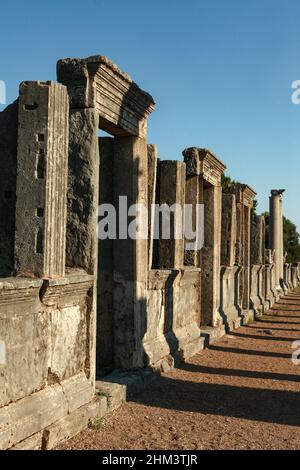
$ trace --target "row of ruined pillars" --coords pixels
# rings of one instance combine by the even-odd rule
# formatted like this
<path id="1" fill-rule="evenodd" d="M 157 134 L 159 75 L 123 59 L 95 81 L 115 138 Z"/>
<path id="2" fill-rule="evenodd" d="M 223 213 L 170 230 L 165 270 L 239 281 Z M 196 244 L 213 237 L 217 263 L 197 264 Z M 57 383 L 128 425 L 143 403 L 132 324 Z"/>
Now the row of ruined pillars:
<path id="1" fill-rule="evenodd" d="M 242 313 L 250 309 L 251 287 L 250 269 L 253 263 L 264 265 L 262 234 L 259 238 L 259 260 L 251 260 L 252 245 L 252 209 L 255 192 L 246 185 L 235 184 L 229 197 L 222 195 L 221 178 L 226 166 L 207 149 L 192 147 L 183 152 L 184 161 L 160 161 L 155 146 L 148 144 L 144 125 L 139 135 L 132 135 L 119 126 L 112 127 L 95 106 L 88 106 L 69 98 L 66 87 L 50 82 L 26 82 L 21 85 L 19 100 L 14 106 L 17 112 L 13 117 L 14 126 L 19 119 L 17 162 L 16 204 L 9 206 L 12 214 L 11 232 L 16 228 L 15 237 L 8 237 L 14 244 L 14 267 L 17 273 L 24 275 L 32 274 L 42 278 L 63 277 L 66 273 L 65 268 L 82 269 L 95 277 L 87 321 L 90 370 L 94 370 L 97 355 L 97 369 L 102 374 L 116 368 L 129 369 L 146 365 L 142 342 L 147 329 L 147 294 L 150 271 L 187 271 L 192 268 L 199 270 L 200 284 L 200 313 L 196 319 L 200 328 L 217 327 L 224 322 L 223 314 L 228 315 L 228 309 L 223 308 L 225 296 L 222 283 L 226 277 L 234 279 L 234 287 L 227 296 L 227 307 L 236 307 Z M 127 196 L 127 205 L 138 204 L 149 206 L 155 202 L 159 204 L 190 204 L 195 208 L 198 203 L 204 205 L 203 246 L 200 250 L 190 250 L 185 240 L 176 238 L 153 240 L 153 213 L 150 209 L 148 222 L 150 238 L 143 239 L 118 238 L 114 240 L 98 240 L 97 232 L 99 203 L 118 207 L 118 196 Z M 45 157 L 44 172 L 40 172 L 40 162 L 41 148 Z M 113 137 L 99 137 L 99 128 L 112 133 Z M 282 242 L 280 230 L 272 242 L 276 246 Z M 280 255 L 277 265 L 281 263 L 282 253 L 278 248 Z M 17 150 L 12 146 L 12 155 Z"/>
<path id="2" fill-rule="evenodd" d="M 121 345 L 124 339 L 117 341 L 125 331 L 130 332 L 126 319 L 133 319 L 129 309 L 128 315 L 124 316 L 130 297 L 138 293 L 132 290 L 136 281 L 140 289 L 137 304 L 140 319 L 144 318 L 143 312 L 147 307 L 147 273 L 152 270 L 187 270 L 191 268 L 199 268 L 201 301 L 200 314 L 197 320 L 201 328 L 218 326 L 223 323 L 221 304 L 222 300 L 222 270 L 232 269 L 235 275 L 235 283 L 232 303 L 238 310 L 238 315 L 250 309 L 251 273 L 251 263 L 264 263 L 264 249 L 263 230 L 255 243 L 259 245 L 257 259 L 251 258 L 253 236 L 252 229 L 254 191 L 246 185 L 236 184 L 231 189 L 232 194 L 222 194 L 221 176 L 226 167 L 207 149 L 191 148 L 183 151 L 184 161 L 160 161 L 155 145 L 146 145 L 147 165 L 141 168 L 139 157 L 133 166 L 132 152 L 136 138 L 115 137 L 99 137 L 100 169 L 100 192 L 99 203 L 118 205 L 118 196 L 128 195 L 128 204 L 137 202 L 136 182 L 132 188 L 133 175 L 141 182 L 139 201 L 148 201 L 148 225 L 149 237 L 147 243 L 143 240 L 103 240 L 99 242 L 98 286 L 97 290 L 98 308 L 98 371 L 100 375 L 116 367 L 124 366 L 124 349 Z M 153 239 L 154 225 L 155 220 L 152 207 L 154 203 L 167 206 L 190 204 L 193 208 L 193 219 L 196 220 L 196 204 L 204 205 L 203 232 L 203 247 L 198 250 L 188 250 L 187 240 L 174 238 L 174 228 L 170 239 Z M 137 337 L 141 340 L 148 327 L 142 321 L 139 325 L 140 330 L 134 332 L 131 339 L 133 352 L 137 345 L 133 344 Z M 128 155 L 128 168 L 124 162 L 124 155 Z M 135 196 L 130 198 L 133 187 Z M 131 331 L 138 325 L 135 321 Z M 128 356 L 128 364 L 133 359 Z M 130 295 L 126 299 L 126 291 Z"/>

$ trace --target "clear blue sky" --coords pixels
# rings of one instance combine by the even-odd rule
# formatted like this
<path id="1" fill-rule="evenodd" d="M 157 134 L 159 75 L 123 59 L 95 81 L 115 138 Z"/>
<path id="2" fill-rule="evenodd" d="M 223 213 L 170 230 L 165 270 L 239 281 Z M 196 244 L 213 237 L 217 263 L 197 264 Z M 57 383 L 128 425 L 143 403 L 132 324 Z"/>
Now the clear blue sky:
<path id="1" fill-rule="evenodd" d="M 1 2 L 1 57 L 0 80 L 6 80 L 8 103 L 16 98 L 19 81 L 56 79 L 55 63 L 61 57 L 83 57 L 96 54 L 105 54 L 155 98 L 158 107 L 149 122 L 149 142 L 157 144 L 162 159 L 179 159 L 184 147 L 196 145 L 211 148 L 228 166 L 228 175 L 252 186 L 259 194 L 259 211 L 267 210 L 270 188 L 286 188 L 285 214 L 300 227 L 300 105 L 296 106 L 291 103 L 291 83 L 300 78 L 300 0 L 151 0 L 65 0 L 45 2 L 33 0 Z"/>

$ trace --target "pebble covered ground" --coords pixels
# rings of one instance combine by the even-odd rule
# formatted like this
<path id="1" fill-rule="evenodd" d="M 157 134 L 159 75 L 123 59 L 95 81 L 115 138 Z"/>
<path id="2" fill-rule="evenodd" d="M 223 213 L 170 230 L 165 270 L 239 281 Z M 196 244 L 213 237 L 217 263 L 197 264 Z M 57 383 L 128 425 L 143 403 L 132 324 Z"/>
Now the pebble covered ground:
<path id="1" fill-rule="evenodd" d="M 99 429 L 87 429 L 68 441 L 60 445 L 58 449 L 92 449 L 119 450 L 134 449 L 156 450 L 219 449 L 300 449 L 300 366 L 292 363 L 292 343 L 300 339 L 300 290 L 286 296 L 263 317 L 258 321 L 234 331 L 175 370 L 164 374 L 156 384 L 137 397 L 106 417 Z"/>

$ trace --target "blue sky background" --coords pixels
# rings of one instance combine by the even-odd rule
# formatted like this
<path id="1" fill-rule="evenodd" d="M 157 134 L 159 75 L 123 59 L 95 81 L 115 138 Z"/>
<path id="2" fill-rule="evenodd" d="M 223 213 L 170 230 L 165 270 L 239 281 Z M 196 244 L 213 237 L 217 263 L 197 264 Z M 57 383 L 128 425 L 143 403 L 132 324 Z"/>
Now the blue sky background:
<path id="1" fill-rule="evenodd" d="M 157 143 L 161 159 L 180 159 L 184 147 L 196 145 L 209 148 L 227 164 L 229 176 L 251 185 L 258 193 L 259 211 L 267 210 L 270 188 L 286 188 L 284 211 L 300 228 L 299 196 L 300 192 L 300 105 L 296 106 L 291 103 L 291 83 L 300 78 L 300 0 L 153 0 L 148 2 L 140 0 L 53 0 L 46 2 L 33 0 L 1 2 L 1 57 L 0 80 L 6 80 L 8 103 L 16 98 L 21 80 L 56 79 L 56 61 L 63 57 L 83 57 L 96 54 L 105 54 L 155 98 L 158 106 L 149 123 L 149 143 Z"/>

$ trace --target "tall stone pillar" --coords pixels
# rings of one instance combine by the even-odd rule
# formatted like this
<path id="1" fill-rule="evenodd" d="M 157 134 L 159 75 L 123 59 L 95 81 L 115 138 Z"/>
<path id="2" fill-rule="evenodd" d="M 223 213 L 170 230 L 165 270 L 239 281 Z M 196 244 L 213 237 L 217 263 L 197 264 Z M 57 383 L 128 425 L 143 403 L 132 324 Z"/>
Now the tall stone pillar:
<path id="1" fill-rule="evenodd" d="M 59 81 L 67 86 L 72 110 L 82 116 L 77 125 L 74 121 L 74 143 L 78 133 L 78 146 L 74 145 L 72 150 L 74 162 L 77 166 L 77 172 L 81 174 L 82 164 L 86 165 L 82 181 L 73 174 L 69 184 L 69 194 L 72 205 L 69 210 L 75 224 L 73 233 L 69 230 L 70 239 L 78 237 L 81 251 L 77 254 L 74 249 L 70 257 L 73 266 L 87 267 L 95 276 L 94 288 L 91 297 L 90 325 L 89 325 L 91 352 L 91 373 L 95 365 L 96 313 L 97 309 L 96 296 L 98 265 L 97 215 L 99 167 L 98 132 L 99 128 L 114 136 L 114 167 L 113 196 L 118 208 L 119 196 L 127 197 L 128 208 L 135 204 L 143 204 L 146 209 L 148 205 L 147 170 L 147 120 L 155 105 L 152 97 L 137 86 L 130 77 L 104 56 L 99 55 L 81 59 L 68 58 L 58 61 L 57 68 Z M 126 219 L 122 225 L 123 231 L 114 242 L 113 251 L 114 271 L 113 275 L 114 285 L 113 300 L 114 368 L 128 369 L 143 366 L 143 351 L 141 339 L 145 328 L 146 290 L 148 267 L 148 247 L 147 238 L 134 240 L 128 237 L 128 215 L 134 217 L 132 211 L 128 214 L 125 208 L 120 210 L 118 215 Z M 98 334 L 101 330 L 101 314 L 98 310 L 99 323 Z"/>
<path id="2" fill-rule="evenodd" d="M 240 326 L 240 312 L 238 304 L 238 296 L 239 278 L 241 267 L 235 264 L 237 231 L 236 198 L 235 194 L 222 194 L 222 226 L 221 249 L 221 282 L 220 305 L 220 313 L 223 319 L 225 326 L 230 330 Z"/>
<path id="3" fill-rule="evenodd" d="M 154 231 L 155 213 L 156 193 L 156 189 L 158 162 L 158 156 L 157 147 L 152 144 L 147 144 L 148 158 L 148 231 L 149 269 L 151 269 L 154 263 L 154 242 L 153 237 Z"/>
<path id="4" fill-rule="evenodd" d="M 23 82 L 20 87 L 19 106 L 19 120 L 17 170 L 16 210 L 15 263 L 16 271 L 48 278 L 65 275 L 66 231 L 66 204 L 68 173 L 69 107 L 67 89 L 62 85 L 52 82 Z"/>
<path id="5" fill-rule="evenodd" d="M 134 240 L 124 233 L 124 237 L 119 233 L 119 238 L 114 241 L 114 345 L 115 367 L 123 369 L 143 367 L 143 359 L 142 339 L 145 333 L 146 303 L 146 294 L 148 274 L 148 242 L 147 237 Z M 126 218 L 123 228 L 127 229 L 127 216 L 118 197 L 126 197 L 128 210 L 133 204 L 142 204 L 147 210 L 148 198 L 147 178 L 148 172 L 146 139 L 135 137 L 116 137 L 114 149 L 114 205 L 119 208 L 119 225 L 122 218 Z M 137 225 L 144 223 L 140 218 L 143 214 L 137 212 Z"/>
<path id="6" fill-rule="evenodd" d="M 200 255 L 201 279 L 201 322 L 202 326 L 219 326 L 222 322 L 219 312 L 220 298 L 220 268 L 221 246 L 221 219 L 222 201 L 221 176 L 227 167 L 209 150 L 196 147 L 192 147 L 183 151 L 184 160 L 187 166 L 187 175 L 198 175 L 200 182 L 200 199 L 204 204 L 204 246 L 201 250 Z"/>
<path id="7" fill-rule="evenodd" d="M 193 165 L 187 165 L 186 172 L 186 192 L 185 201 L 186 205 L 192 207 L 192 219 L 193 220 L 189 221 L 190 226 L 192 222 L 192 230 L 196 232 L 196 238 L 197 239 L 193 240 L 196 246 L 202 246 L 203 241 L 198 238 L 203 236 L 202 231 L 197 230 L 197 225 L 201 222 L 196 218 L 199 217 L 199 213 L 197 213 L 197 205 L 203 204 L 203 179 L 200 180 L 199 174 L 197 172 L 197 167 L 193 167 Z M 193 250 L 189 249 L 190 241 L 186 237 L 185 244 L 185 265 L 187 266 L 200 267 L 200 249 Z"/>
<path id="8" fill-rule="evenodd" d="M 265 267 L 264 264 L 265 242 L 265 221 L 264 216 L 254 214 L 252 222 L 252 232 L 251 236 L 252 240 L 251 249 L 251 283 L 250 306 L 255 312 L 258 315 L 262 314 L 265 308 L 264 271 Z"/>
<path id="9" fill-rule="evenodd" d="M 281 284 L 283 280 L 284 276 L 283 269 L 284 260 L 283 251 L 283 223 L 282 206 L 283 194 L 285 190 L 272 190 L 270 200 L 270 249 L 274 250 L 275 278 L 275 288 L 279 290 L 281 289 Z"/>
<path id="10" fill-rule="evenodd" d="M 167 161 L 160 161 L 159 197 L 161 212 L 161 216 L 159 246 L 159 268 L 164 269 L 183 268 L 184 262 L 184 240 L 183 236 L 184 222 L 185 185 L 186 168 L 184 163 L 177 161 Z M 170 237 L 164 238 L 168 234 L 163 232 L 170 227 Z"/>

